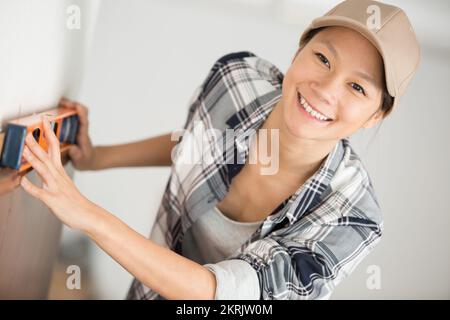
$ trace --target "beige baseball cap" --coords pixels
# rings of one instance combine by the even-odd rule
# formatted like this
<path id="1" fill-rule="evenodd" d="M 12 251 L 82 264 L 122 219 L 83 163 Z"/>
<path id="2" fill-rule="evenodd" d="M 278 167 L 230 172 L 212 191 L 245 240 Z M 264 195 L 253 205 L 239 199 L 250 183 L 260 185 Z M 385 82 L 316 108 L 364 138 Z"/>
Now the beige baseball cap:
<path id="1" fill-rule="evenodd" d="M 323 16 L 315 19 L 311 23 L 303 33 L 300 39 L 300 45 L 302 45 L 304 40 L 310 31 L 319 27 L 338 26 L 347 27 L 357 31 L 369 40 L 378 50 L 383 58 L 386 81 L 386 86 L 389 93 L 394 99 L 393 109 L 398 105 L 399 99 L 404 93 L 410 81 L 417 70 L 420 60 L 420 47 L 413 29 L 407 16 L 403 10 L 395 6 L 376 1 L 366 0 L 346 0 L 337 5 Z"/>

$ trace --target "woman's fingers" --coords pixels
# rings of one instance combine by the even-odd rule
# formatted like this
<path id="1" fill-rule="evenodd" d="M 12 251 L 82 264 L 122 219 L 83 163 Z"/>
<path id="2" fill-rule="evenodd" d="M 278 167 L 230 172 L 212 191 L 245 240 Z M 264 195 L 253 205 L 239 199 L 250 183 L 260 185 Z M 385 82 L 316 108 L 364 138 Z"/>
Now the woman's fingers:
<path id="1" fill-rule="evenodd" d="M 47 165 L 46 165 L 32 153 L 28 147 L 29 146 L 25 146 L 23 151 L 23 155 L 24 157 L 36 171 L 39 175 L 43 181 L 44 183 L 49 184 L 53 179 L 52 175 Z"/>
<path id="2" fill-rule="evenodd" d="M 74 101 L 69 100 L 63 97 L 60 101 L 59 105 L 65 107 L 72 108 L 76 109 L 78 115 L 79 123 L 78 133 L 77 138 L 78 143 L 79 141 L 80 146 L 84 146 L 89 143 L 88 136 L 88 124 L 89 126 L 88 114 L 89 110 L 84 105 Z"/>
<path id="3" fill-rule="evenodd" d="M 33 196 L 39 199 L 42 199 L 43 197 L 43 190 L 39 188 L 32 183 L 24 176 L 23 176 L 21 180 L 20 184 L 25 190 L 27 192 Z"/>
<path id="4" fill-rule="evenodd" d="M 89 123 L 88 118 L 88 109 L 84 106 L 80 104 L 76 104 L 76 109 L 78 114 L 79 124 L 77 139 L 77 140 L 81 146 L 83 146 L 89 143 L 88 138 L 88 127 Z"/>
<path id="5" fill-rule="evenodd" d="M 47 117 L 45 115 L 43 118 L 44 134 L 47 141 L 48 149 L 49 149 L 50 157 L 55 164 L 62 165 L 61 163 L 61 159 L 59 141 L 52 129 L 49 121 Z"/>
<path id="6" fill-rule="evenodd" d="M 82 157 L 82 152 L 79 146 L 75 145 L 69 148 L 69 154 L 71 159 L 76 161 L 77 160 Z"/>
<path id="7" fill-rule="evenodd" d="M 63 97 L 63 98 L 60 99 L 59 105 L 64 107 L 73 108 L 77 110 L 80 120 L 80 124 L 83 125 L 87 125 L 88 123 L 88 108 L 81 104 L 75 101 L 72 101 Z"/>
<path id="8" fill-rule="evenodd" d="M 81 104 L 77 103 L 76 106 L 77 111 L 79 116 L 80 122 L 83 125 L 88 125 L 88 108 Z"/>
<path id="9" fill-rule="evenodd" d="M 73 108 L 77 107 L 76 106 L 75 102 L 70 100 L 63 97 L 62 97 L 59 102 L 59 106 Z"/>
<path id="10" fill-rule="evenodd" d="M 31 132 L 29 132 L 26 136 L 25 140 L 26 144 L 26 145 L 39 160 L 45 163 L 47 163 L 49 159 L 48 155 L 47 154 L 37 142 L 34 137 L 33 137 Z M 25 154 L 25 150 L 24 148 L 24 152 Z"/>
<path id="11" fill-rule="evenodd" d="M 20 183 L 21 176 L 16 173 L 11 169 L 2 169 L 2 170 L 0 174 L 0 196 L 15 189 Z"/>
<path id="12" fill-rule="evenodd" d="M 88 125 L 88 108 L 81 104 L 77 102 L 69 100 L 65 98 L 61 98 L 59 105 L 63 107 L 73 108 L 76 109 L 79 117 L 80 125 L 82 126 L 84 125 Z"/>
<path id="13" fill-rule="evenodd" d="M 25 139 L 26 145 L 30 150 L 31 155 L 33 156 L 42 163 L 54 174 L 57 166 L 62 166 L 60 152 L 59 141 L 52 129 L 47 117 L 43 117 L 44 135 L 46 139 L 49 151 L 48 153 L 40 146 L 34 138 L 31 133 L 32 132 L 28 133 Z"/>

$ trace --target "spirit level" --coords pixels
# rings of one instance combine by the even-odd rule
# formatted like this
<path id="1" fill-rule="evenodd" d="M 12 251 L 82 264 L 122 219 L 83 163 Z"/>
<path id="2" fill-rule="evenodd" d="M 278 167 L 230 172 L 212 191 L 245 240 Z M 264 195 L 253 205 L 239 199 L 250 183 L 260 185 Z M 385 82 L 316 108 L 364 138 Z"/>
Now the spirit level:
<path id="1" fill-rule="evenodd" d="M 42 115 L 47 115 L 52 126 L 53 131 L 60 141 L 60 145 L 61 153 L 67 150 L 71 145 L 76 143 L 77 131 L 78 133 L 79 119 L 76 110 L 71 108 L 60 107 L 53 109 L 36 114 L 9 121 L 6 128 L 5 133 L 0 134 L 0 148 L 1 152 L 0 161 L 0 166 L 13 168 L 21 172 L 30 168 L 30 164 L 26 160 L 22 158 L 22 154 L 25 143 L 25 138 L 28 133 L 32 132 L 34 138 L 43 149 L 47 151 L 47 143 L 44 134 Z"/>

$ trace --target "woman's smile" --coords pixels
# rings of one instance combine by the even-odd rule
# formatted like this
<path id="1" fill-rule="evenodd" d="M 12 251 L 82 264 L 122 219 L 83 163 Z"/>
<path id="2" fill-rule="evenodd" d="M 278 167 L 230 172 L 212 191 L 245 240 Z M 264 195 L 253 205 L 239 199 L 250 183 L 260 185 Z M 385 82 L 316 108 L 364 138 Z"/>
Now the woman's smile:
<path id="1" fill-rule="evenodd" d="M 309 104 L 299 92 L 297 92 L 296 101 L 296 105 L 302 115 L 308 119 L 317 122 L 315 123 L 327 124 L 333 121 L 333 119 L 327 117 L 309 105 Z"/>

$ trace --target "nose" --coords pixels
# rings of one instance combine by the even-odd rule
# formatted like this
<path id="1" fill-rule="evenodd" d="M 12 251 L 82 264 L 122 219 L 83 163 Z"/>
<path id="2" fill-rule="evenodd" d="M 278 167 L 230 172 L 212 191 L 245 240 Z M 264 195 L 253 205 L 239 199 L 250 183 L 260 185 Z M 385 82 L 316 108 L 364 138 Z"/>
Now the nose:
<path id="1" fill-rule="evenodd" d="M 311 82 L 310 86 L 312 90 L 316 96 L 321 102 L 330 106 L 335 106 L 337 101 L 337 81 L 331 77 L 324 79 L 320 79 L 320 81 Z"/>

